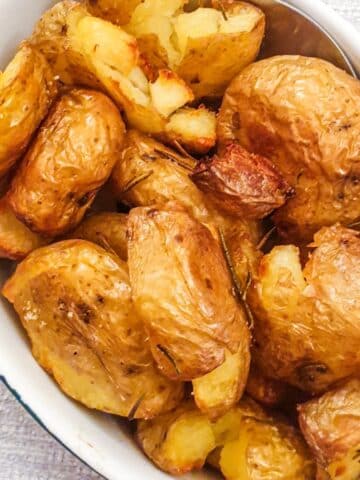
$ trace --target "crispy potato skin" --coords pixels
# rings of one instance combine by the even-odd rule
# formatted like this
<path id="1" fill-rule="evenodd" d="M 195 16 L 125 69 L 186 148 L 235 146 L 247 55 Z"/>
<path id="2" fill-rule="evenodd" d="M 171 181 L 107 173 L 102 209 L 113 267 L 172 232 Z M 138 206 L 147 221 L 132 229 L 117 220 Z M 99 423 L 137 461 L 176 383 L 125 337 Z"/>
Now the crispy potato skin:
<path id="1" fill-rule="evenodd" d="M 352 480 L 357 478 L 360 473 L 359 451 L 360 445 L 360 379 L 353 379 L 315 399 L 299 406 L 299 423 L 306 440 L 320 465 L 328 471 L 331 479 Z"/>
<path id="2" fill-rule="evenodd" d="M 50 236 L 60 235 L 75 227 L 80 222 L 100 187 L 106 182 L 117 159 L 124 133 L 124 124 L 116 108 L 109 99 L 99 92 L 82 89 L 74 89 L 64 95 L 56 102 L 16 173 L 7 196 L 9 204 L 18 218 L 35 231 Z"/>
<path id="3" fill-rule="evenodd" d="M 25 225 L 18 220 L 8 205 L 6 199 L 2 198 L 0 201 L 0 257 L 15 260 L 21 260 L 32 251 L 46 244 L 48 240 L 33 232 Z"/>
<path id="4" fill-rule="evenodd" d="M 159 374 L 155 367 L 141 322 L 134 313 L 126 264 L 118 258 L 94 244 L 83 240 L 67 240 L 36 250 L 22 262 L 3 288 L 3 294 L 14 306 L 30 338 L 34 356 L 41 366 L 52 375 L 65 393 L 89 407 L 124 416 L 132 414 L 137 418 L 150 418 L 175 406 L 182 397 L 182 386 L 171 382 Z M 138 401 L 138 408 L 133 410 Z"/>
<path id="5" fill-rule="evenodd" d="M 332 227 L 325 227 L 316 234 L 313 246 L 315 250 L 302 272 L 297 248 L 290 246 L 276 247 L 261 260 L 258 277 L 254 289 L 249 292 L 248 299 L 256 318 L 253 359 L 265 375 L 288 383 L 310 393 L 322 393 L 337 381 L 358 372 L 360 364 L 360 319 L 359 315 L 360 301 L 358 284 L 360 284 L 360 242 L 358 232 L 336 225 Z"/>
<path id="6" fill-rule="evenodd" d="M 241 346 L 243 363 L 248 367 L 250 338 L 244 313 L 236 302 L 232 292 L 232 284 L 221 249 L 217 241 L 206 227 L 197 221 L 180 205 L 175 203 L 160 207 L 140 207 L 130 211 L 128 223 L 129 240 L 128 247 L 129 269 L 135 304 L 138 312 L 145 322 L 149 336 L 153 355 L 161 371 L 171 379 L 191 380 L 210 372 L 224 362 L 226 349 L 235 354 Z"/>
<path id="7" fill-rule="evenodd" d="M 289 242 L 308 242 L 319 228 L 339 222 L 348 225 L 360 217 L 360 183 L 358 179 L 360 172 L 358 153 L 360 148 L 358 105 L 360 100 L 360 82 L 327 62 L 317 59 L 294 56 L 280 56 L 261 61 L 247 67 L 231 84 L 224 97 L 218 120 L 218 137 L 221 145 L 238 140 L 249 151 L 268 157 L 282 173 L 290 185 L 296 189 L 296 195 L 277 211 L 274 218 L 279 230 Z"/>
<path id="8" fill-rule="evenodd" d="M 133 12 L 136 8 L 143 0 L 86 0 L 85 4 L 89 12 L 93 15 L 98 16 L 102 18 L 118 25 L 123 25 L 129 22 L 131 18 Z"/>
<path id="9" fill-rule="evenodd" d="M 137 206 L 150 206 L 154 204 L 163 204 L 169 201 L 177 201 L 186 207 L 198 221 L 207 225 L 214 225 L 214 230 L 221 228 L 232 257 L 241 286 L 245 286 L 249 271 L 255 275 L 259 258 L 259 253 L 254 246 L 259 240 L 259 229 L 256 223 L 224 215 L 216 209 L 189 178 L 195 167 L 195 163 L 171 149 L 143 134 L 134 130 L 127 132 L 120 157 L 112 173 L 111 182 L 114 193 L 119 200 L 132 207 Z"/>
<path id="10" fill-rule="evenodd" d="M 57 93 L 57 87 L 50 68 L 45 59 L 38 51 L 27 43 L 23 43 L 14 58 L 3 73 L 0 74 L 0 177 L 4 176 L 7 172 L 23 154 L 33 134 L 47 113 L 50 106 Z"/>
<path id="11" fill-rule="evenodd" d="M 223 153 L 216 155 L 207 161 L 199 163 L 191 177 L 195 183 L 212 201 L 220 210 L 229 215 L 252 219 L 261 219 L 270 214 L 275 209 L 281 207 L 292 194 L 292 190 L 281 174 L 268 159 L 262 156 L 251 154 L 238 144 L 231 144 L 226 147 Z"/>
<path id="12" fill-rule="evenodd" d="M 127 215 L 113 212 L 101 212 L 84 219 L 83 221 L 75 231 L 70 234 L 70 238 L 75 238 L 87 240 L 97 244 L 119 256 L 122 260 L 127 261 L 127 240 L 126 236 L 127 222 Z"/>
<path id="13" fill-rule="evenodd" d="M 293 393 L 291 387 L 280 381 L 265 377 L 255 366 L 251 366 L 246 386 L 246 393 L 252 398 L 261 404 L 268 407 L 274 408 L 282 405 L 289 400 Z"/>

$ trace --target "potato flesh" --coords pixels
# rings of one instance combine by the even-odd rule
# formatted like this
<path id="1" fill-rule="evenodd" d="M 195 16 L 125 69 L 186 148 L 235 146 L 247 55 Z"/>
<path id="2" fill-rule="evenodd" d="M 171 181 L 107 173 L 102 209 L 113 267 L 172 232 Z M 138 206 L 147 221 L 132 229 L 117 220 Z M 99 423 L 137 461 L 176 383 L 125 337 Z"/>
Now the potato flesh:
<path id="1" fill-rule="evenodd" d="M 256 318 L 254 333 L 256 341 L 253 351 L 253 360 L 266 376 L 283 381 L 310 393 L 322 393 L 338 381 L 358 372 L 360 359 L 358 346 L 360 339 L 359 304 L 357 285 L 360 281 L 359 240 L 357 232 L 336 225 L 322 230 L 315 236 L 314 251 L 304 270 L 301 269 L 298 250 L 292 246 L 275 247 L 271 253 L 262 259 L 259 269 L 259 277 L 255 283 L 255 289 L 250 292 L 249 301 Z M 351 283 L 347 280 L 351 274 Z"/>
<path id="2" fill-rule="evenodd" d="M 25 259 L 6 283 L 3 289 L 4 296 L 13 304 L 31 340 L 33 353 L 36 359 L 55 379 L 65 393 L 88 407 L 123 416 L 133 415 L 137 418 L 150 418 L 175 406 L 182 399 L 182 386 L 168 381 L 158 373 L 153 362 L 142 324 L 134 313 L 126 264 L 117 257 L 89 242 L 82 240 L 68 240 L 35 250 Z"/>

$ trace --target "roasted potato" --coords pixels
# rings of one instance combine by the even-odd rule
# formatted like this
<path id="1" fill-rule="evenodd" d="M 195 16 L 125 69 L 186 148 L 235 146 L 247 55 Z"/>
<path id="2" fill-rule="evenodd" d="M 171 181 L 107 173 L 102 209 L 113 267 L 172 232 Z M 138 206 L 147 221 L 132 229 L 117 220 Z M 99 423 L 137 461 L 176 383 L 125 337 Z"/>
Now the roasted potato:
<path id="1" fill-rule="evenodd" d="M 199 412 L 191 402 L 187 402 L 168 414 L 160 416 L 150 421 L 138 421 L 137 438 L 146 455 L 160 468 L 175 475 L 185 473 L 203 466 L 208 455 L 215 467 L 220 468 L 226 479 L 233 480 L 249 479 L 254 480 L 314 480 L 315 466 L 306 446 L 297 430 L 280 420 L 270 417 L 254 402 L 244 397 L 238 405 L 215 422 L 211 422 L 207 417 Z"/>
<path id="2" fill-rule="evenodd" d="M 12 181 L 10 189 L 6 196 L 8 202 L 17 217 L 34 231 L 50 236 L 60 235 L 76 227 L 93 201 L 98 190 L 108 179 L 119 153 L 124 132 L 124 126 L 121 117 L 114 104 L 103 93 L 82 89 L 74 89 L 64 95 L 56 102 L 38 134 L 24 158 Z"/>
<path id="3" fill-rule="evenodd" d="M 191 177 L 196 184 L 212 201 L 220 210 L 229 215 L 252 219 L 261 219 L 269 215 L 274 210 L 282 206 L 292 194 L 292 190 L 281 174 L 267 158 L 257 155 L 251 154 L 238 144 L 231 144 L 226 147 L 223 153 L 199 163 Z"/>
<path id="4" fill-rule="evenodd" d="M 153 355 L 161 371 L 170 378 L 181 380 L 191 380 L 206 374 L 223 364 L 227 350 L 232 354 L 240 351 L 245 383 L 249 365 L 249 350 L 250 338 L 245 315 L 233 296 L 231 279 L 219 244 L 210 231 L 187 212 L 180 204 L 173 203 L 158 207 L 142 207 L 131 210 L 128 221 L 128 246 L 129 270 L 135 305 L 138 313 L 144 321 L 150 340 Z"/>
<path id="5" fill-rule="evenodd" d="M 95 243 L 112 252 L 119 256 L 122 260 L 127 261 L 127 240 L 126 236 L 127 222 L 127 215 L 113 212 L 102 212 L 90 216 L 84 220 L 75 231 L 70 234 L 70 238 L 75 238 L 87 240 Z"/>
<path id="6" fill-rule="evenodd" d="M 16 55 L 3 73 L 0 72 L 0 176 L 1 179 L 22 155 L 30 141 L 33 134 L 47 113 L 51 103 L 57 94 L 57 87 L 50 68 L 42 54 L 25 42 L 20 47 Z"/>
<path id="7" fill-rule="evenodd" d="M 360 363 L 360 244 L 359 233 L 338 225 L 321 229 L 315 236 L 312 255 L 303 271 L 299 259 L 299 250 L 292 245 L 276 247 L 261 260 L 258 278 L 253 289 L 248 293 L 248 301 L 256 318 L 254 334 L 253 360 L 266 376 L 286 382 L 310 393 L 322 393 L 337 381 L 359 371 Z"/>
<path id="8" fill-rule="evenodd" d="M 322 227 L 337 223 L 349 224 L 360 218 L 360 165 L 358 161 L 360 146 L 358 105 L 360 100 L 360 82 L 332 65 L 320 59 L 291 56 L 280 56 L 261 61 L 247 67 L 230 85 L 224 97 L 218 120 L 218 132 L 219 142 L 222 146 L 238 140 L 248 151 L 268 157 L 282 173 L 289 184 L 295 188 L 296 195 L 275 213 L 274 219 L 279 231 L 286 240 L 297 243 L 309 242 L 316 231 Z"/>
<path id="9" fill-rule="evenodd" d="M 176 131 L 180 123 L 171 124 L 171 116 L 194 99 L 193 91 L 177 74 L 168 69 L 157 69 L 152 67 L 141 54 L 135 37 L 125 32 L 122 28 L 102 19 L 90 15 L 81 3 L 65 0 L 46 12 L 38 24 L 31 38 L 32 43 L 43 52 L 52 64 L 54 70 L 63 82 L 72 84 L 77 83 L 90 87 L 100 89 L 107 93 L 124 112 L 130 125 L 145 132 L 158 135 L 170 142 L 177 140 L 183 143 L 186 148 L 199 153 L 203 153 L 216 144 L 215 127 L 215 114 L 206 111 L 206 115 L 201 111 L 200 124 L 202 128 L 198 135 L 194 131 L 188 139 L 189 132 Z M 190 113 L 197 110 L 185 110 L 186 118 L 191 118 Z"/>
<path id="10" fill-rule="evenodd" d="M 150 206 L 154 204 L 162 204 L 174 200 L 179 202 L 183 205 L 201 222 L 208 225 L 214 225 L 214 230 L 219 229 L 223 231 L 225 240 L 237 274 L 240 285 L 244 290 L 250 270 L 252 276 L 256 273 L 259 255 L 254 246 L 259 240 L 259 230 L 256 222 L 248 222 L 241 219 L 226 216 L 214 208 L 205 196 L 196 187 L 189 177 L 195 167 L 195 162 L 141 133 L 133 130 L 127 132 L 121 155 L 112 173 L 111 180 L 114 192 L 118 199 L 131 207 L 138 206 Z"/>
<path id="11" fill-rule="evenodd" d="M 118 25 L 123 25 L 129 22 L 133 13 L 136 8 L 143 0 L 85 0 L 86 7 L 89 12 L 94 15 L 102 18 Z"/>
<path id="12" fill-rule="evenodd" d="M 6 283 L 2 293 L 14 306 L 31 340 L 33 355 L 42 367 L 52 375 L 65 393 L 88 407 L 131 418 L 150 418 L 175 407 L 182 397 L 182 387 L 180 383 L 171 382 L 159 374 L 154 365 L 142 323 L 134 312 L 126 264 L 116 256 L 85 240 L 68 240 L 35 250 L 17 267 L 16 271 Z"/>
<path id="13" fill-rule="evenodd" d="M 194 470 L 201 469 L 205 463 L 208 455 L 216 446 L 214 433 L 209 419 L 197 409 L 190 400 L 173 411 L 149 421 L 142 421 L 138 422 L 137 433 L 137 439 L 145 454 L 160 468 L 165 471 L 174 475 L 179 475 Z"/>
<path id="14" fill-rule="evenodd" d="M 28 227 L 18 220 L 12 211 L 9 207 L 5 198 L 1 198 L 0 201 L 0 257 L 15 260 L 21 260 L 32 251 L 41 246 L 46 244 L 47 240 L 39 235 L 31 231 Z"/>
<path id="15" fill-rule="evenodd" d="M 184 11 L 183 8 L 187 2 L 183 0 L 170 1 L 166 0 L 146 0 L 138 5 L 131 16 L 131 20 L 124 28 L 138 39 L 139 46 L 152 63 L 161 68 L 170 68 L 183 78 L 191 87 L 197 98 L 222 95 L 229 83 L 242 69 L 255 60 L 258 54 L 264 34 L 265 26 L 265 17 L 261 10 L 247 3 L 241 2 L 224 2 L 216 8 L 196 8 L 192 11 Z M 120 10 L 122 1 L 118 3 Z"/>
<path id="16" fill-rule="evenodd" d="M 317 398 L 299 406 L 299 423 L 305 438 L 321 466 L 327 471 L 330 476 L 331 480 L 357 480 L 360 475 L 360 379 L 353 379 Z"/>

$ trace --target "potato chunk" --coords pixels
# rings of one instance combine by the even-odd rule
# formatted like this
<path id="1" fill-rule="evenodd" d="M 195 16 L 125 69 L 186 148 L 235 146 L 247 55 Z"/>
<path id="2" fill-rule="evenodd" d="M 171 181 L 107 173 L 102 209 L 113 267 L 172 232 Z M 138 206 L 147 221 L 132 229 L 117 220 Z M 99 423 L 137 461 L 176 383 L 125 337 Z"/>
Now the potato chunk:
<path id="1" fill-rule="evenodd" d="M 23 154 L 30 141 L 33 134 L 47 113 L 50 106 L 57 93 L 57 87 L 50 68 L 42 54 L 25 42 L 2 74 L 0 71 L 0 178 L 4 176 L 7 172 Z"/>
<path id="2" fill-rule="evenodd" d="M 85 0 L 86 7 L 92 15 L 98 16 L 119 25 L 125 24 L 129 22 L 133 13 L 135 9 L 143 0 Z"/>
<path id="3" fill-rule="evenodd" d="M 249 153 L 238 144 L 231 144 L 225 148 L 224 152 L 204 161 L 199 163 L 191 177 L 198 187 L 208 195 L 216 206 L 227 214 L 243 218 L 258 219 L 266 217 L 274 210 L 282 206 L 291 195 L 293 191 L 287 183 L 281 174 L 267 158 Z"/>
<path id="4" fill-rule="evenodd" d="M 360 380 L 353 379 L 315 399 L 299 406 L 299 418 L 300 426 L 305 438 L 321 466 L 327 471 L 330 476 L 331 480 L 356 480 L 360 475 Z"/>
<path id="5" fill-rule="evenodd" d="M 75 238 L 87 240 L 93 242 L 114 253 L 119 256 L 122 260 L 127 261 L 127 240 L 126 236 L 127 222 L 127 215 L 113 212 L 102 212 L 90 216 L 83 221 L 75 231 L 70 234 L 70 238 Z"/>
<path id="6" fill-rule="evenodd" d="M 163 373 L 172 379 L 191 380 L 210 372 L 223 363 L 227 349 L 234 355 L 241 346 L 243 370 L 246 377 L 249 366 L 249 348 L 250 338 L 244 313 L 237 303 L 233 295 L 231 281 L 221 249 L 217 241 L 206 227 L 197 221 L 181 206 L 177 203 L 158 207 L 140 207 L 130 211 L 128 224 L 129 238 L 128 250 L 130 275 L 136 308 L 146 325 L 150 340 L 153 355 Z"/>
<path id="7" fill-rule="evenodd" d="M 82 240 L 67 240 L 36 250 L 21 263 L 3 288 L 3 294 L 14 306 L 30 338 L 34 357 L 44 369 L 50 373 L 65 393 L 88 407 L 123 416 L 138 418 L 150 418 L 174 407 L 182 397 L 182 385 L 171 382 L 159 374 L 155 367 L 141 322 L 134 312 L 126 264 L 117 257 L 89 242 Z"/>
<path id="8" fill-rule="evenodd" d="M 261 260 L 259 271 L 259 277 L 255 283 L 255 289 L 250 292 L 249 301 L 256 318 L 254 333 L 255 339 L 253 351 L 253 358 L 266 376 L 284 381 L 311 393 L 321 393 L 337 381 L 359 371 L 360 363 L 360 242 L 358 232 L 337 225 L 323 229 L 316 234 L 313 246 L 315 250 L 302 272 L 298 249 L 293 246 L 277 246 Z"/>
<path id="9" fill-rule="evenodd" d="M 76 227 L 93 201 L 98 190 L 107 180 L 115 163 L 120 149 L 124 131 L 124 125 L 120 115 L 113 103 L 103 94 L 95 91 L 82 89 L 73 89 L 64 95 L 56 102 L 16 173 L 7 196 L 8 203 L 18 218 L 35 231 L 50 236 L 60 235 Z"/>

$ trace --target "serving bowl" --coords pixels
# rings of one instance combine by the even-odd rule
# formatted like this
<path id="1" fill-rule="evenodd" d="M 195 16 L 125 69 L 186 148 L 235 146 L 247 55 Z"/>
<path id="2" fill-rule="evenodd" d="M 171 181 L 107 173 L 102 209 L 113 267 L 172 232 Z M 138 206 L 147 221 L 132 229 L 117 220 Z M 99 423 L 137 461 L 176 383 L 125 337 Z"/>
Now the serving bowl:
<path id="1" fill-rule="evenodd" d="M 41 424 L 66 447 L 92 468 L 110 480 L 138 480 L 143 478 L 154 480 L 169 478 L 169 476 L 159 471 L 147 460 L 136 446 L 127 425 L 114 417 L 96 412 L 89 411 L 67 398 L 38 365 L 32 357 L 28 342 L 19 322 L 4 300 L 0 305 L 0 376 L 13 393 Z M 35 22 L 44 10 L 54 3 L 48 0 L 36 0 L 36 2 L 25 2 L 21 0 L 0 0 L 0 29 L 1 35 L 0 68 L 10 59 L 18 43 L 30 33 Z M 319 1 L 307 0 L 288 0 L 289 4 L 311 18 L 333 37 L 346 54 L 356 71 L 360 73 L 360 34 L 348 23 Z M 202 472 L 182 477 L 186 479 L 212 479 L 210 472 Z M 10 266 L 6 261 L 0 264 L 0 281 L 4 280 L 8 274 Z"/>

